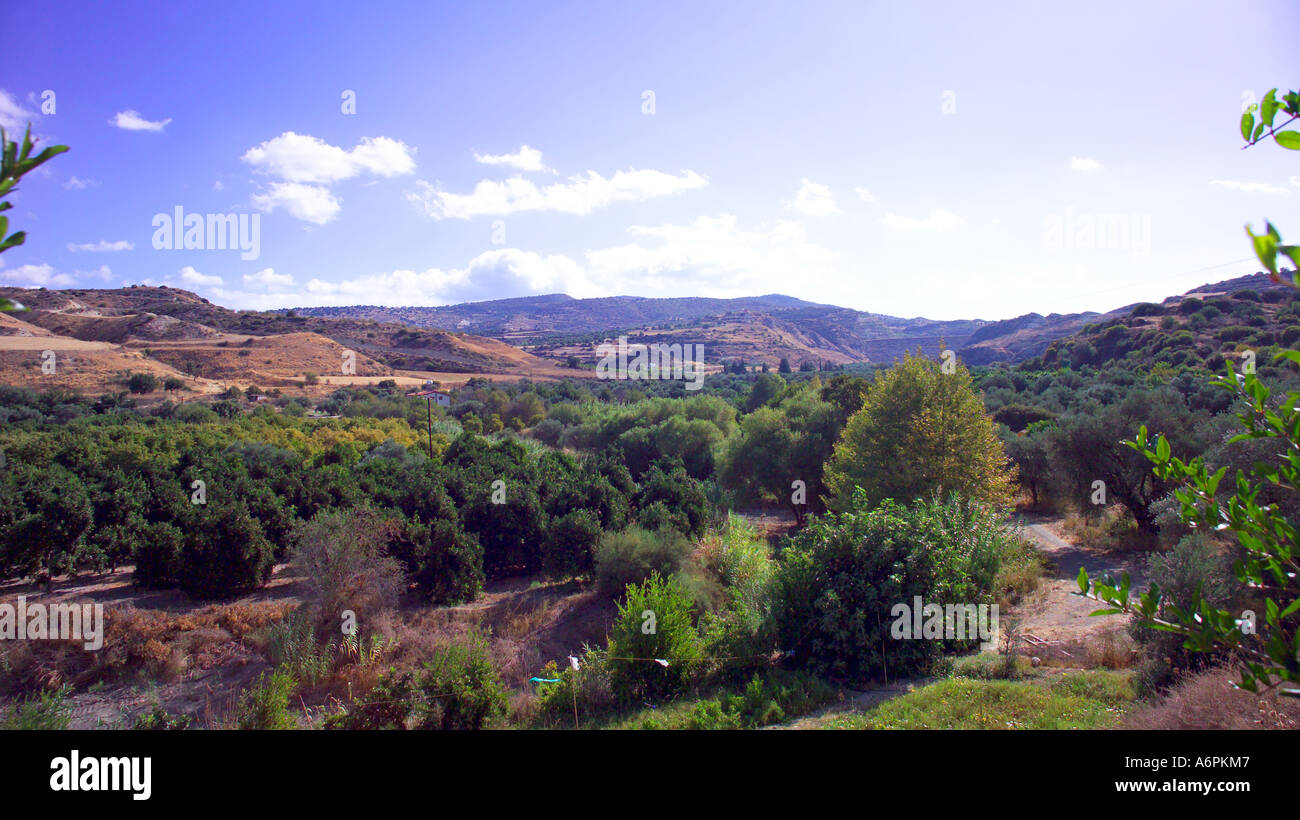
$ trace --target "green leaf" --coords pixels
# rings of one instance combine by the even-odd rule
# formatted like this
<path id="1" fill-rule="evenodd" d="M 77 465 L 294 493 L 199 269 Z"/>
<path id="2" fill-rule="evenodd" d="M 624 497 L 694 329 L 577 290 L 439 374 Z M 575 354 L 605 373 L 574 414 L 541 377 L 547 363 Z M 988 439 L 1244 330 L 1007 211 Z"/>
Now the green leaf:
<path id="1" fill-rule="evenodd" d="M 1290 245 L 1279 245 L 1277 251 L 1287 256 L 1290 259 L 1296 270 L 1300 270 L 1300 246 Z"/>
<path id="2" fill-rule="evenodd" d="M 1260 117 L 1263 125 L 1267 125 L 1270 129 L 1273 125 L 1274 119 L 1279 106 L 1276 97 L 1277 88 L 1275 88 L 1266 93 L 1260 105 Z"/>
<path id="3" fill-rule="evenodd" d="M 1240 123 L 1240 128 L 1243 139 L 1249 142 L 1253 131 L 1255 122 L 1253 112 L 1255 106 L 1252 104 L 1242 115 Z"/>
<path id="4" fill-rule="evenodd" d="M 1257 256 L 1268 271 L 1275 276 L 1277 275 L 1276 257 L 1277 253 L 1277 241 L 1267 233 L 1257 236 L 1251 231 L 1250 227 L 1246 225 L 1246 231 L 1251 238 L 1254 250 Z"/>
<path id="5" fill-rule="evenodd" d="M 1085 568 L 1081 566 L 1076 580 L 1077 580 L 1081 594 L 1085 594 L 1088 592 L 1090 585 L 1088 573 Z"/>
<path id="6" fill-rule="evenodd" d="M 1274 138 L 1277 143 L 1283 147 L 1292 150 L 1300 150 L 1300 132 L 1290 131 L 1285 131 L 1274 134 Z"/>

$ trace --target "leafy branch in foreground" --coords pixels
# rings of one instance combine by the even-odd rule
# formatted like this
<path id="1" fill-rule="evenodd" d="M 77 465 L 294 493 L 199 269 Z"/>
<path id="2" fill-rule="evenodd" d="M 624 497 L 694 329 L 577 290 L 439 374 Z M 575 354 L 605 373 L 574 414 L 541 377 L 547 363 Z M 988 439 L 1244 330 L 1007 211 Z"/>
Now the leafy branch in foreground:
<path id="1" fill-rule="evenodd" d="M 1184 649 L 1200 652 L 1231 650 L 1243 658 L 1241 688 L 1254 692 L 1284 683 L 1300 683 L 1300 565 L 1296 551 L 1300 533 L 1275 504 L 1263 503 L 1266 488 L 1300 495 L 1300 391 L 1289 392 L 1284 402 L 1270 401 L 1271 391 L 1251 373 L 1237 374 L 1229 363 L 1225 375 L 1215 377 L 1212 383 L 1234 394 L 1247 405 L 1237 416 L 1244 431 L 1231 439 L 1231 443 L 1260 438 L 1276 439 L 1280 446 L 1273 460 L 1254 463 L 1251 477 L 1238 469 L 1234 494 L 1222 502 L 1217 493 L 1227 467 L 1210 473 L 1202 456 L 1187 462 L 1173 455 L 1164 434 L 1151 439 L 1144 425 L 1134 440 L 1123 442 L 1151 460 L 1156 477 L 1181 483 L 1176 495 L 1181 505 L 1180 518 L 1195 530 L 1234 532 L 1246 555 L 1234 568 L 1238 580 L 1264 604 L 1264 621 L 1257 624 L 1249 610 L 1240 617 L 1206 603 L 1198 587 L 1190 605 L 1184 609 L 1165 597 L 1154 583 L 1134 601 L 1129 594 L 1130 580 L 1126 573 L 1118 585 L 1108 578 L 1092 581 L 1082 567 L 1077 578 L 1081 595 L 1111 605 L 1092 614 L 1133 613 L 1141 626 L 1176 633 L 1184 638 Z M 1300 351 L 1283 351 L 1276 357 L 1300 364 Z M 1284 694 L 1300 696 L 1300 688 L 1286 688 Z"/>
<path id="2" fill-rule="evenodd" d="M 1272 137 L 1276 143 L 1285 148 L 1293 150 L 1300 150 L 1300 132 L 1280 130 L 1300 118 L 1300 93 L 1293 91 L 1284 92 L 1281 100 L 1277 99 L 1278 88 L 1273 88 L 1265 94 L 1260 103 L 1249 105 L 1242 116 L 1240 124 L 1242 136 L 1247 142 L 1243 149 L 1251 147 L 1267 137 Z M 1273 125 L 1278 111 L 1290 115 L 1289 119 L 1279 125 Z M 1257 111 L 1259 115 L 1258 123 L 1255 118 Z"/>
<path id="3" fill-rule="evenodd" d="M 4 130 L 0 127 L 0 146 L 2 150 L 0 157 L 0 199 L 15 191 L 18 182 L 23 176 L 58 154 L 68 151 L 68 147 L 62 145 L 47 147 L 34 157 L 30 155 L 36 143 L 31 139 L 31 129 L 29 124 L 20 150 L 18 143 L 9 140 L 5 134 Z M 8 235 L 8 217 L 0 216 L 0 252 L 24 243 L 26 236 L 25 230 Z M 0 212 L 12 209 L 12 204 L 7 201 L 0 201 Z"/>
<path id="4" fill-rule="evenodd" d="M 1257 144 L 1266 137 L 1271 137 L 1278 145 L 1291 150 L 1300 150 L 1300 133 L 1294 130 L 1286 131 L 1281 130 L 1300 118 L 1300 92 L 1288 91 L 1278 100 L 1278 88 L 1273 88 L 1265 94 L 1260 103 L 1252 103 L 1242 115 L 1240 123 L 1241 134 L 1246 143 L 1243 150 Z M 1266 221 L 1265 231 L 1257 237 L 1247 225 L 1246 232 L 1251 238 L 1255 253 L 1274 281 L 1282 283 L 1277 266 L 1277 257 L 1280 252 L 1291 260 L 1294 270 L 1300 270 L 1300 246 L 1283 244 L 1279 233 L 1271 223 Z M 1275 126 L 1274 122 L 1279 112 L 1290 115 L 1289 119 Z M 1256 111 L 1260 117 L 1256 122 Z"/>

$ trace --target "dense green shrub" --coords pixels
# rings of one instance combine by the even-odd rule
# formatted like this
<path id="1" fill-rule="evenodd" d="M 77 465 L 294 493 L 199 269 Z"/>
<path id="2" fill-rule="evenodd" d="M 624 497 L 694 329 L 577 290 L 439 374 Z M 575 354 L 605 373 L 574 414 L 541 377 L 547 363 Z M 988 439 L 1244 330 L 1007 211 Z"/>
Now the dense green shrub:
<path id="1" fill-rule="evenodd" d="M 603 535 L 599 522 L 588 509 L 576 509 L 552 521 L 548 535 L 544 569 L 555 578 L 590 574 L 594 567 L 594 555 Z"/>
<path id="2" fill-rule="evenodd" d="M 261 586 L 269 580 L 273 565 L 273 547 L 265 538 L 262 529 L 242 501 L 220 504 L 210 500 L 208 504 L 200 506 L 185 528 L 177 580 L 180 588 L 193 597 L 202 599 L 227 597 Z"/>
<path id="3" fill-rule="evenodd" d="M 235 722 L 237 729 L 273 730 L 292 729 L 298 727 L 295 717 L 289 710 L 289 699 L 297 687 L 297 683 L 287 670 L 276 670 L 268 679 L 264 673 L 258 679 L 257 683 L 240 696 Z"/>
<path id="4" fill-rule="evenodd" d="M 461 528 L 457 521 L 444 519 L 425 525 L 418 518 L 397 533 L 394 549 L 405 562 L 411 577 L 426 600 L 438 604 L 454 604 L 473 600 L 482 589 L 484 584 L 483 551 L 477 537 Z"/>
<path id="5" fill-rule="evenodd" d="M 375 685 L 356 700 L 349 709 L 330 716 L 325 722 L 325 729 L 363 729 L 367 730 L 388 729 L 406 729 L 408 720 L 413 708 L 414 675 L 409 671 L 400 671 L 390 667 L 386 672 L 381 673 Z"/>
<path id="6" fill-rule="evenodd" d="M 625 702 L 665 699 L 682 693 L 700 671 L 698 662 L 702 654 L 702 642 L 691 615 L 692 603 L 675 578 L 666 580 L 655 571 L 644 582 L 629 585 L 610 631 L 607 664 L 614 694 Z M 658 660 L 667 661 L 667 666 L 660 664 Z"/>
<path id="7" fill-rule="evenodd" d="M 1211 538 L 1200 532 L 1193 532 L 1180 539 L 1176 545 L 1166 552 L 1149 556 L 1147 572 L 1149 581 L 1157 585 L 1168 602 L 1185 609 L 1191 606 L 1198 592 L 1203 600 L 1215 607 L 1224 606 L 1232 600 L 1239 587 L 1233 573 L 1231 555 Z M 1178 635 L 1141 626 L 1136 618 L 1130 622 L 1129 632 L 1144 654 L 1135 679 L 1135 685 L 1140 695 L 1152 694 L 1173 683 L 1180 672 L 1205 668 L 1215 662 L 1214 656 L 1189 651 L 1183 648 L 1183 638 Z"/>
<path id="8" fill-rule="evenodd" d="M 418 691 L 422 698 L 418 728 L 431 729 L 480 729 L 506 713 L 507 700 L 500 676 L 493 665 L 486 635 L 473 631 L 463 641 L 452 644 L 437 652 L 432 660 L 424 664 L 418 678 Z"/>
<path id="9" fill-rule="evenodd" d="M 184 533 L 177 527 L 165 521 L 149 526 L 135 548 L 135 561 L 134 582 L 146 587 L 161 588 L 174 584 L 179 576 L 184 543 Z"/>
<path id="10" fill-rule="evenodd" d="M 154 375 L 147 373 L 138 373 L 130 376 L 127 382 L 128 389 L 132 393 L 141 394 L 153 392 L 158 389 L 159 383 L 158 379 Z"/>
<path id="11" fill-rule="evenodd" d="M 1014 541 L 1000 516 L 984 507 L 953 498 L 945 502 L 923 500 L 905 508 L 890 500 L 870 509 L 864 494 L 858 493 L 849 512 L 819 517 L 788 541 L 777 575 L 774 609 L 780 647 L 791 653 L 796 663 L 822 673 L 846 677 L 856 681 L 904 674 L 927 668 L 935 656 L 945 649 L 966 649 L 975 644 L 970 640 L 893 639 L 891 633 L 895 605 L 913 606 L 917 595 L 927 604 L 991 604 L 1001 555 L 1014 549 Z"/>

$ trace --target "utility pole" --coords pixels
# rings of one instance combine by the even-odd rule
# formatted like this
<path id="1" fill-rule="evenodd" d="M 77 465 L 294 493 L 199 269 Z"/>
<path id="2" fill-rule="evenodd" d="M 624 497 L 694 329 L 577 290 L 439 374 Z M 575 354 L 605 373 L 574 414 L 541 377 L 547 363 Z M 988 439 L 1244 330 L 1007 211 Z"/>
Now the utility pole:
<path id="1" fill-rule="evenodd" d="M 427 408 L 427 422 L 428 442 L 429 456 L 431 460 L 434 458 L 432 442 L 432 432 L 431 413 L 432 395 L 426 396 Z"/>

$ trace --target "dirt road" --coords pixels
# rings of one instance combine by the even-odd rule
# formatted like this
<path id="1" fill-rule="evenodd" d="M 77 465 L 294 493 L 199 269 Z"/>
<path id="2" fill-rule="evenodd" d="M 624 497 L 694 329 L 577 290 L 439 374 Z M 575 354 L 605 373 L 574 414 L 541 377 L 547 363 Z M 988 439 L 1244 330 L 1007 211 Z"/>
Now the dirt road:
<path id="1" fill-rule="evenodd" d="M 1134 592 L 1145 588 L 1146 582 L 1144 553 L 1117 554 L 1070 544 L 1060 534 L 1060 519 L 1027 517 L 1021 519 L 1024 535 L 1036 544 L 1049 563 L 1038 591 L 1007 614 L 1013 623 L 1018 619 L 1019 632 L 1031 646 L 1026 646 L 1024 651 L 1044 658 L 1053 657 L 1068 661 L 1080 661 L 1098 653 L 1126 651 L 1129 641 L 1125 632 L 1127 618 L 1120 616 L 1091 616 L 1093 612 L 1103 607 L 1098 602 L 1078 596 L 1077 574 L 1082 566 L 1093 579 L 1110 572 L 1117 580 L 1123 572 L 1128 572 Z"/>

